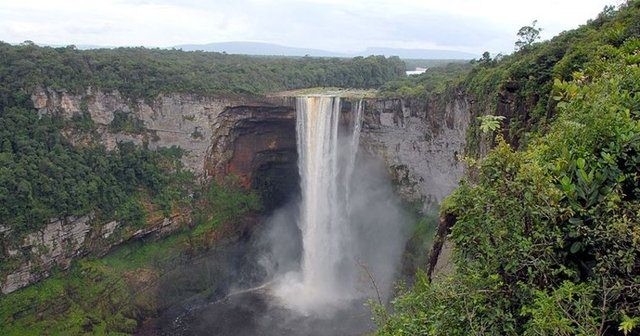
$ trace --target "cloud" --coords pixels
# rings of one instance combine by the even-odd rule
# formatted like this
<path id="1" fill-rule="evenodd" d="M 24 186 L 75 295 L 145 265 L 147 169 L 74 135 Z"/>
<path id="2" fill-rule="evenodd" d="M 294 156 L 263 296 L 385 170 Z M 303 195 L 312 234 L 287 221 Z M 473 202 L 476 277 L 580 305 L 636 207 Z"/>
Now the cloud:
<path id="1" fill-rule="evenodd" d="M 604 5 L 618 0 L 541 0 L 537 1 L 469 0 L 298 0 L 222 0 L 218 1 L 176 0 L 106 0 L 96 1 L 22 0 L 3 2 L 0 6 L 0 40 L 15 43 L 30 39 L 39 43 L 65 44 L 172 46 L 180 44 L 245 40 L 278 43 L 293 46 L 319 48 L 336 51 L 356 51 L 370 46 L 416 48 L 445 48 L 479 53 L 485 50 L 496 52 L 511 52 L 517 29 L 535 19 L 544 27 L 543 37 L 549 38 L 561 31 L 575 27 L 598 14 Z"/>

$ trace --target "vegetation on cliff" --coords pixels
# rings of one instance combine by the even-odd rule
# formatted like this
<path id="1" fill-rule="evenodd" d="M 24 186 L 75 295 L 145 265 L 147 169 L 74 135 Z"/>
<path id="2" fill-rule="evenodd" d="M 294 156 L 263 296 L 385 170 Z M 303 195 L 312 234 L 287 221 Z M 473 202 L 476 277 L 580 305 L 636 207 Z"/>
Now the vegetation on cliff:
<path id="1" fill-rule="evenodd" d="M 159 241 L 147 240 L 131 242 L 118 248 L 104 259 L 93 255 L 73 262 L 68 271 L 53 269 L 53 275 L 37 284 L 0 297 L 0 335 L 21 335 L 130 334 L 139 328 L 139 321 L 186 297 L 204 292 L 213 287 L 211 277 L 190 278 L 183 288 L 176 284 L 172 292 L 155 295 L 162 281 L 187 281 L 171 273 L 211 246 L 212 242 L 222 235 L 226 224 L 236 224 L 244 216 L 261 208 L 258 197 L 244 190 L 231 178 L 222 185 L 214 183 L 199 185 L 191 172 L 184 170 L 180 161 L 182 150 L 176 147 L 153 150 L 127 142 L 118 143 L 116 150 L 109 151 L 102 145 L 93 141 L 97 127 L 86 113 L 74 115 L 70 120 L 38 114 L 31 105 L 29 95 L 14 86 L 22 83 L 3 82 L 0 109 L 0 221 L 3 231 L 0 235 L 0 244 L 5 252 L 22 244 L 24 235 L 41 229 L 50 219 L 94 212 L 96 218 L 91 224 L 97 227 L 111 220 L 120 221 L 118 229 L 130 232 L 143 228 L 156 218 L 168 217 L 177 213 L 188 219 L 178 233 Z M 118 112 L 108 131 L 134 133 L 146 132 L 140 121 L 127 114 Z M 12 272 L 23 264 L 30 263 L 28 253 L 5 254 L 0 262 L 0 277 Z M 71 129 L 75 137 L 89 140 L 75 146 L 66 133 Z M 111 238 L 126 237 L 117 230 Z M 241 230 L 237 224 L 229 230 Z M 90 245 L 83 251 L 92 252 Z"/>
<path id="2" fill-rule="evenodd" d="M 143 226 L 145 214 L 141 200 L 147 198 L 168 213 L 176 203 L 187 201 L 188 192 L 192 185 L 193 178 L 189 172 L 183 170 L 180 163 L 181 149 L 175 148 L 153 151 L 135 146 L 131 143 L 119 143 L 117 151 L 108 151 L 102 146 L 73 146 L 61 133 L 65 123 L 61 119 L 47 116 L 39 117 L 35 111 L 18 106 L 4 108 L 0 114 L 0 182 L 0 222 L 12 232 L 11 237 L 18 238 L 24 233 L 40 229 L 48 219 L 76 215 L 84 215 L 91 211 L 97 211 L 99 218 L 120 220 L 132 227 Z"/>
<path id="3" fill-rule="evenodd" d="M 470 160 L 470 177 L 444 203 L 442 212 L 456 218 L 449 239 L 454 243 L 453 260 L 455 272 L 432 282 L 420 275 L 417 285 L 395 299 L 393 315 L 378 309 L 379 335 L 624 335 L 637 333 L 640 328 L 640 183 L 640 25 L 640 1 L 630 1 L 617 11 L 607 9 L 595 20 L 575 31 L 567 32 L 547 43 L 534 44 L 507 58 L 475 69 L 466 82 L 472 92 L 486 94 L 488 104 L 511 86 L 522 112 L 508 117 L 512 131 L 516 124 L 519 132 L 538 129 L 515 149 L 501 133 L 490 137 L 497 145 L 480 161 Z"/>
<path id="4" fill-rule="evenodd" d="M 590 72 L 600 70 L 588 65 L 598 60 L 605 60 L 615 57 L 617 48 L 630 39 L 640 35 L 639 15 L 636 1 L 630 1 L 617 11 L 613 6 L 606 7 L 597 17 L 577 29 L 566 31 L 544 43 L 531 43 L 514 54 L 502 57 L 500 55 L 492 59 L 487 56 L 477 61 L 473 70 L 458 84 L 474 99 L 473 116 L 488 114 L 504 115 L 506 119 L 502 133 L 507 142 L 517 148 L 523 148 L 536 133 L 544 133 L 556 114 L 556 103 L 552 94 L 555 79 L 567 81 L 572 79 L 576 71 L 584 71 L 586 77 L 594 75 Z M 478 119 L 472 117 L 468 140 L 468 155 L 475 156 L 486 154 L 481 143 L 488 141 L 483 136 Z"/>
<path id="5" fill-rule="evenodd" d="M 158 241 L 148 240 L 133 241 L 117 248 L 104 258 L 90 257 L 75 261 L 69 270 L 55 272 L 53 276 L 36 284 L 7 295 L 0 295 L 0 334 L 5 335 L 129 335 L 139 329 L 141 320 L 154 316 L 170 306 L 195 295 L 209 295 L 212 289 L 222 286 L 230 275 L 206 263 L 201 270 L 185 269 L 186 265 L 195 264 L 197 269 L 203 261 L 197 258 L 228 232 L 242 231 L 241 218 L 260 209 L 257 195 L 245 192 L 233 178 L 221 184 L 211 183 L 195 193 L 198 204 L 194 207 L 194 222 L 192 227 L 186 227 L 171 236 Z"/>

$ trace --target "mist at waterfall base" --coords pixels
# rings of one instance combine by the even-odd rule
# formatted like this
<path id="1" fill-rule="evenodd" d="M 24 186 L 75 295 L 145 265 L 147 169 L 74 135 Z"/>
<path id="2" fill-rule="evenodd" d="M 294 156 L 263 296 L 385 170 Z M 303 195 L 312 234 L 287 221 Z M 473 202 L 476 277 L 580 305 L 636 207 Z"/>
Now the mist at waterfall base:
<path id="1" fill-rule="evenodd" d="M 338 97 L 314 96 L 298 98 L 296 111 L 298 159 L 300 178 L 300 193 L 281 208 L 274 211 L 247 245 L 255 259 L 254 268 L 260 268 L 261 280 L 255 287 L 247 288 L 246 284 L 231 287 L 224 298 L 192 309 L 183 322 L 189 324 L 188 331 L 182 334 L 202 335 L 360 335 L 374 328 L 367 300 L 386 300 L 398 275 L 400 260 L 409 231 L 409 220 L 393 190 L 386 168 L 380 160 L 359 149 L 359 139 L 362 120 L 362 103 L 358 102 L 345 112 Z"/>
<path id="2" fill-rule="evenodd" d="M 301 199 L 299 205 L 297 223 L 302 239 L 302 256 L 298 270 L 282 269 L 274 287 L 274 293 L 284 306 L 306 315 L 317 314 L 326 314 L 362 298 L 376 298 L 387 293 L 393 282 L 396 267 L 401 256 L 404 238 L 402 210 L 394 196 L 383 166 L 359 152 L 359 141 L 362 119 L 362 102 L 354 103 L 349 114 L 343 114 L 340 97 L 313 96 L 298 98 L 296 109 L 298 159 L 301 182 Z M 290 253 L 273 254 L 277 264 L 292 265 L 287 257 Z M 278 236 L 272 235 L 271 247 L 282 243 Z M 281 223 L 274 222 L 274 229 L 278 230 Z M 289 241 L 296 241 L 291 234 Z"/>

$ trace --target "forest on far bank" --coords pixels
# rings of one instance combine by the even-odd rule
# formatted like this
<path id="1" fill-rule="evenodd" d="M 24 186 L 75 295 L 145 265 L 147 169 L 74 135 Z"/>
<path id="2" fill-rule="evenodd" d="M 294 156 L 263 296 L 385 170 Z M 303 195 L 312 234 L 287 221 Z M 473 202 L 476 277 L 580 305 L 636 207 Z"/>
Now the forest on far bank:
<path id="1" fill-rule="evenodd" d="M 55 48 L 51 47 L 41 47 L 27 41 L 17 46 L 0 42 L 0 104 L 7 106 L 16 93 L 28 94 L 37 86 L 80 93 L 90 87 L 105 90 L 118 90 L 124 97 L 152 99 L 161 93 L 181 93 L 215 95 L 260 95 L 268 92 L 311 87 L 378 88 L 388 81 L 405 75 L 405 63 L 397 57 L 376 56 L 347 58 L 282 57 L 232 55 L 222 53 L 197 51 L 189 52 L 171 49 L 126 48 L 79 50 L 72 46 Z"/>

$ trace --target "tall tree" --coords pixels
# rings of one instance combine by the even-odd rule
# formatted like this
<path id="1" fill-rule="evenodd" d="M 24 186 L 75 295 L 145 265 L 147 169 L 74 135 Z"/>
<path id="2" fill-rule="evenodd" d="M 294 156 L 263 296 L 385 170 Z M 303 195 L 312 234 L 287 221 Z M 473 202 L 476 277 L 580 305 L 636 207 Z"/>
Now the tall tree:
<path id="1" fill-rule="evenodd" d="M 524 26 L 520 28 L 517 34 L 518 39 L 515 43 L 515 47 L 516 51 L 525 49 L 532 45 L 536 40 L 540 39 L 540 33 L 542 30 L 542 28 L 536 28 L 537 20 L 534 20 L 530 26 Z"/>

